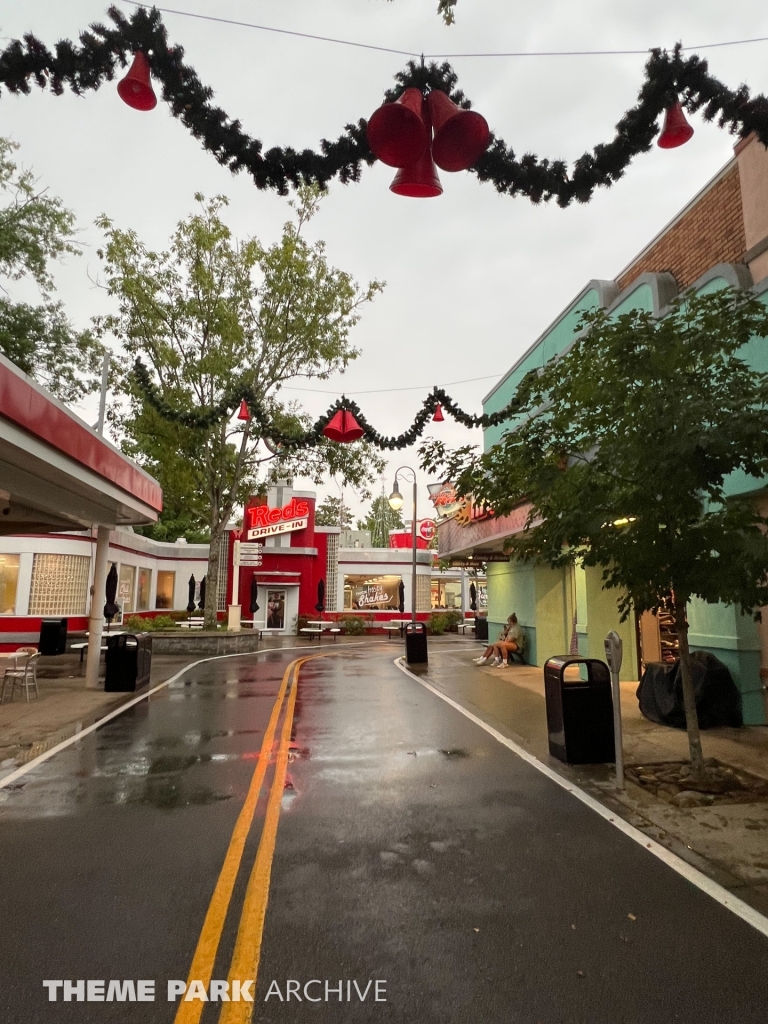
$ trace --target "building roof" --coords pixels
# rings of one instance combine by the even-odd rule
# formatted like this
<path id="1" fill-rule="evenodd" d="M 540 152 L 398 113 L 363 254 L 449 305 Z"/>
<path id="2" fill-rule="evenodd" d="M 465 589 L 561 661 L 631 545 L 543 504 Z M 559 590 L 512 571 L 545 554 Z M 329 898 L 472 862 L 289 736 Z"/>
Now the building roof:
<path id="1" fill-rule="evenodd" d="M 155 522 L 162 507 L 162 491 L 158 482 L 6 358 L 0 355 L 0 534 L 38 532 L 86 527 L 96 524 L 111 526 Z"/>

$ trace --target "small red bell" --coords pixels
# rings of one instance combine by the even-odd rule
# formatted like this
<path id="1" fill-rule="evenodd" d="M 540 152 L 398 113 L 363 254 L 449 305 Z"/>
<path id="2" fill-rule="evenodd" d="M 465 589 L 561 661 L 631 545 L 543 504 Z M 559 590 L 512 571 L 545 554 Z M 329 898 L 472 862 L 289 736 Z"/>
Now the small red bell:
<path id="1" fill-rule="evenodd" d="M 237 416 L 237 420 L 246 421 L 250 420 L 250 415 L 249 411 L 248 406 L 245 400 L 243 399 L 240 404 L 239 411 Z"/>
<path id="2" fill-rule="evenodd" d="M 441 404 L 437 403 L 434 409 L 433 422 L 443 422 L 445 418 L 442 409 Z"/>
<path id="3" fill-rule="evenodd" d="M 351 412 L 345 409 L 339 409 L 323 429 L 323 434 L 331 440 L 341 443 L 350 443 L 359 439 L 364 436 L 364 430 L 360 426 Z"/>
<path id="4" fill-rule="evenodd" d="M 431 147 L 428 147 L 423 156 L 414 164 L 403 168 L 399 170 L 390 186 L 390 190 L 397 195 L 420 198 L 436 197 L 442 194 L 443 190 L 432 155 Z"/>
<path id="5" fill-rule="evenodd" d="M 434 160 L 441 169 L 450 172 L 465 170 L 474 165 L 490 144 L 490 129 L 484 117 L 475 111 L 465 110 L 453 103 L 446 93 L 439 90 L 432 90 L 427 99 L 428 108 L 434 130 L 433 152 Z"/>
<path id="6" fill-rule="evenodd" d="M 384 104 L 376 110 L 368 122 L 367 133 L 369 145 L 376 158 L 390 166 L 401 168 L 416 162 L 423 154 L 428 145 L 430 137 L 429 127 L 423 115 L 424 103 L 421 91 L 416 88 L 409 88 L 394 102 Z"/>
<path id="7" fill-rule="evenodd" d="M 657 145 L 661 148 L 667 149 L 679 147 L 687 142 L 694 135 L 694 130 L 686 119 L 681 103 L 677 101 L 666 109 L 661 133 L 657 140 Z"/>
<path id="8" fill-rule="evenodd" d="M 137 51 L 127 75 L 118 83 L 117 90 L 120 97 L 126 104 L 135 109 L 143 111 L 153 110 L 157 103 L 157 98 L 151 86 L 149 63 L 145 54 L 141 51 Z"/>

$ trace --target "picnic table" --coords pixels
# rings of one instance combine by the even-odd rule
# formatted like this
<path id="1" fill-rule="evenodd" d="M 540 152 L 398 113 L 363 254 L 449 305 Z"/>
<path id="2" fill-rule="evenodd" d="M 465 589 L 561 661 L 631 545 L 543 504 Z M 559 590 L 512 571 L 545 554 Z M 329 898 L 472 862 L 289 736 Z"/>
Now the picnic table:
<path id="1" fill-rule="evenodd" d="M 391 639 L 394 633 L 399 633 L 401 637 L 404 635 L 405 626 L 412 620 L 408 619 L 394 619 L 387 623 L 383 623 L 382 626 L 387 630 L 388 636 Z"/>
<path id="2" fill-rule="evenodd" d="M 335 641 L 341 632 L 341 628 L 335 625 L 332 621 L 320 620 L 308 621 L 308 625 L 300 630 L 300 634 L 306 634 L 308 638 L 315 637 L 321 640 L 324 632 L 332 633 Z"/>

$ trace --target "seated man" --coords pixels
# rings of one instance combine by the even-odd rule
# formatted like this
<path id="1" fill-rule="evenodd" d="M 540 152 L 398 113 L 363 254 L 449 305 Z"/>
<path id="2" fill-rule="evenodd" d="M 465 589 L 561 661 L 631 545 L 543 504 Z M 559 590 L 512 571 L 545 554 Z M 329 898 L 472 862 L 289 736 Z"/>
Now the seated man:
<path id="1" fill-rule="evenodd" d="M 507 663 L 507 657 L 510 651 L 519 651 L 522 641 L 522 629 L 519 624 L 515 613 L 509 616 L 506 625 L 496 642 L 488 646 L 482 656 L 476 660 L 476 664 L 480 665 L 491 664 L 494 668 Z"/>

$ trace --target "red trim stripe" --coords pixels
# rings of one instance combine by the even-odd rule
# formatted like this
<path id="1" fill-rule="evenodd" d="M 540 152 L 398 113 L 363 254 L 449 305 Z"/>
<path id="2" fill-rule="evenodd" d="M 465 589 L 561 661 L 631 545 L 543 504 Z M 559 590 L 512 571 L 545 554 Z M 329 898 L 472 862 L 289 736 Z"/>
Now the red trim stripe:
<path id="1" fill-rule="evenodd" d="M 0 414 L 20 427 L 157 511 L 162 511 L 162 492 L 159 485 L 72 416 L 31 385 L 6 365 L 0 363 Z"/>

